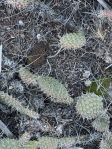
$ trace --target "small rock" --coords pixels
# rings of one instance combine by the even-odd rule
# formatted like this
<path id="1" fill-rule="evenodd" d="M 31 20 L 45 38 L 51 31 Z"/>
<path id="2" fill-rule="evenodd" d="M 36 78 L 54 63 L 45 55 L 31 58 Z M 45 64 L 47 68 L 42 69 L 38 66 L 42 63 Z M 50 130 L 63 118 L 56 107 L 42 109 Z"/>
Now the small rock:
<path id="1" fill-rule="evenodd" d="M 90 80 L 86 80 L 84 83 L 86 87 L 90 86 L 92 82 Z"/>
<path id="2" fill-rule="evenodd" d="M 36 34 L 38 35 L 36 36 L 39 41 L 41 39 L 41 35 L 40 34 Z"/>
<path id="3" fill-rule="evenodd" d="M 57 126 L 56 131 L 59 135 L 63 133 L 63 125 L 61 124 Z"/>
<path id="4" fill-rule="evenodd" d="M 89 78 L 89 77 L 91 73 L 89 70 L 85 70 L 85 72 L 83 74 L 83 78 Z"/>
<path id="5" fill-rule="evenodd" d="M 19 24 L 20 26 L 24 26 L 24 24 L 22 20 L 19 20 Z"/>

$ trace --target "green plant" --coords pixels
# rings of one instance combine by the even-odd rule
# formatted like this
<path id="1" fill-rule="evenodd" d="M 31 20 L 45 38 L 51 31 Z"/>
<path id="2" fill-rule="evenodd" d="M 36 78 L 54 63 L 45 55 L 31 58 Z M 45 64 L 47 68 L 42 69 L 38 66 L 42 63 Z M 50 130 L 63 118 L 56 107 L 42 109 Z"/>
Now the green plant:
<path id="1" fill-rule="evenodd" d="M 60 102 L 69 104 L 73 102 L 73 100 L 68 93 L 67 89 L 65 88 L 63 84 L 61 84 L 58 80 L 48 76 L 38 76 L 37 79 L 38 84 L 41 89 L 47 96 L 51 96 L 52 97 L 51 100 L 53 100 L 55 102 Z M 55 101 L 54 99 L 55 97 Z"/>
<path id="2" fill-rule="evenodd" d="M 11 139 L 1 139 L 0 142 L 0 149 L 13 149 L 11 148 L 16 149 L 38 149 L 36 148 L 45 149 L 56 149 L 58 147 L 62 148 L 63 147 L 67 147 L 72 145 L 73 143 L 74 145 L 77 140 L 77 136 L 76 138 L 74 137 L 68 137 L 60 138 L 46 137 L 42 137 L 37 141 L 28 141 L 28 140 L 24 142 L 22 140 L 22 144 L 19 138 L 19 140 Z M 81 139 L 84 139 L 84 137 L 83 135 Z"/>
<path id="3" fill-rule="evenodd" d="M 112 80 L 112 78 L 111 77 L 105 78 L 106 77 L 102 78 L 96 78 L 96 80 L 92 81 L 91 85 L 88 87 L 86 87 L 86 91 L 97 94 L 98 95 L 106 95 L 108 91 L 110 84 Z"/>
<path id="4" fill-rule="evenodd" d="M 40 88 L 46 95 L 51 97 L 51 99 L 53 102 L 57 102 L 69 104 L 73 102 L 73 100 L 68 93 L 67 89 L 66 89 L 62 83 L 61 83 L 56 79 L 52 77 L 48 76 L 36 76 L 36 75 L 31 73 L 28 69 L 21 67 L 19 71 L 20 78 L 21 78 L 23 82 L 29 85 L 31 84 L 36 85 L 38 84 Z"/>
<path id="5" fill-rule="evenodd" d="M 109 130 L 109 126 L 110 120 L 109 116 L 105 113 L 106 114 L 102 114 L 97 117 L 92 123 L 92 125 L 97 131 L 102 132 Z"/>
<path id="6" fill-rule="evenodd" d="M 1 139 L 0 142 L 0 149 L 9 149 L 13 148 L 14 149 L 18 149 L 17 145 L 17 141 L 15 139 L 11 139 L 7 138 L 8 139 Z"/>
<path id="7" fill-rule="evenodd" d="M 60 42 L 61 48 L 70 49 L 75 49 L 80 48 L 86 44 L 86 40 L 83 32 L 79 31 L 81 32 L 75 33 L 68 33 L 64 35 L 60 38 Z"/>
<path id="8" fill-rule="evenodd" d="M 23 67 L 21 67 L 18 72 L 19 72 L 19 75 L 23 82 L 29 85 L 32 84 L 33 85 L 37 85 L 37 79 L 36 81 L 37 77 L 37 76 L 33 74 L 27 69 Z"/>
<path id="9" fill-rule="evenodd" d="M 30 134 L 31 133 L 25 132 L 20 138 L 19 140 L 15 139 L 11 139 L 7 138 L 3 139 L 0 139 L 0 149 L 13 149 L 11 148 L 16 149 L 27 149 L 26 146 L 26 145 L 29 141 L 31 137 Z M 33 147 L 32 149 L 34 149 Z"/>
<path id="10" fill-rule="evenodd" d="M 83 119 L 92 119 L 97 117 L 103 110 L 103 104 L 102 99 L 103 101 L 102 97 L 95 95 L 97 94 L 91 93 L 87 93 L 85 94 L 84 94 L 78 98 L 78 100 L 76 104 L 76 107 L 77 113 L 81 115 Z"/>
<path id="11" fill-rule="evenodd" d="M 7 138 L 8 139 L 1 139 L 0 142 L 0 149 L 37 149 L 38 141 L 30 141 L 26 143 L 21 145 L 19 141 L 15 139 L 11 139 Z"/>
<path id="12" fill-rule="evenodd" d="M 36 118 L 35 119 L 39 118 L 39 114 L 33 111 L 28 109 L 29 108 L 26 108 L 18 101 L 10 95 L 7 95 L 9 94 L 2 92 L 4 91 L 0 91 L 0 102 L 2 102 L 15 109 L 19 112 L 23 114 L 27 115 L 32 118 Z"/>
<path id="13" fill-rule="evenodd" d="M 47 137 L 44 137 L 40 138 L 40 139 L 37 146 L 43 149 L 49 149 L 47 148 L 52 149 L 56 149 L 58 146 L 58 144 L 60 148 L 63 147 L 67 146 L 68 145 L 73 145 L 71 144 L 75 143 L 76 139 L 73 137 L 67 137 L 66 139 L 66 137 L 58 139 L 58 138 Z"/>

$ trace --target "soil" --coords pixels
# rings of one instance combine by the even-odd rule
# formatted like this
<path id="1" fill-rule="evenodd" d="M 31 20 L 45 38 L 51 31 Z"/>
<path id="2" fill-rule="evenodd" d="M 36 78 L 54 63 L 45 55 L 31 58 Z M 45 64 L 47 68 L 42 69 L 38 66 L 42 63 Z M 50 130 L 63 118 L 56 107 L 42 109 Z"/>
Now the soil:
<path id="1" fill-rule="evenodd" d="M 86 92 L 85 80 L 94 80 L 98 78 L 111 77 L 112 71 L 112 66 L 111 68 L 112 60 L 112 20 L 107 18 L 98 18 L 98 12 L 104 8 L 95 0 L 46 0 L 34 1 L 24 8 L 18 9 L 18 7 L 14 7 L 6 3 L 7 0 L 0 2 L 0 42 L 3 46 L 3 52 L 2 71 L 0 75 L 0 91 L 6 92 L 11 95 L 33 110 L 38 112 L 41 116 L 39 121 L 41 122 L 41 127 L 37 124 L 39 122 L 19 113 L 15 110 L 0 102 L 0 119 L 8 128 L 14 134 L 15 138 L 19 138 L 21 134 L 26 131 L 31 131 L 32 137 L 36 139 L 40 136 L 44 136 L 59 137 L 88 135 L 95 132 L 97 133 L 91 125 L 91 121 L 83 120 L 77 113 L 74 107 L 76 103 L 73 105 L 69 105 L 52 102 L 38 87 L 26 85 L 21 79 L 18 73 L 18 69 L 22 66 L 26 67 L 33 73 L 41 75 L 48 75 L 57 79 L 65 85 L 70 95 L 74 99 Z M 67 33 L 78 32 L 76 31 L 83 30 L 87 41 L 86 45 L 81 48 L 75 50 L 71 49 L 62 49 L 58 55 L 54 56 L 60 48 L 59 39 L 61 36 Z M 100 138 L 95 140 L 88 142 L 77 145 L 86 149 L 98 149 L 99 147 Z M 90 72 L 90 76 L 84 77 L 84 72 Z M 108 0 L 107 1 L 112 8 L 112 2 Z M 1 137 L 1 138 L 6 137 L 4 133 Z M 58 129 L 61 125 L 62 127 L 60 131 Z M 112 129 L 110 121 L 110 130 Z"/>

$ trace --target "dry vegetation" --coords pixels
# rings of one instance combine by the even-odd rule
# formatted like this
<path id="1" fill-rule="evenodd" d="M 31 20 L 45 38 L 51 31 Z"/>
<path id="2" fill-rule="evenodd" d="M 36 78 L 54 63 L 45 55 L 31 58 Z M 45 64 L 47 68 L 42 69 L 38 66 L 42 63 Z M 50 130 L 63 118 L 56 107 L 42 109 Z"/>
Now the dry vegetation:
<path id="1" fill-rule="evenodd" d="M 80 115 L 78 115 L 75 107 L 76 103 L 77 97 L 87 92 L 87 86 L 94 82 L 97 84 L 97 90 L 102 85 L 99 79 L 110 78 L 112 77 L 112 10 L 107 10 L 96 0 L 23 0 L 19 0 L 19 4 L 15 4 L 14 0 L 0 0 L 0 43 L 3 47 L 2 60 L 2 71 L 0 75 L 0 90 L 10 95 L 25 106 L 40 114 L 40 118 L 37 120 L 29 117 L 10 107 L 0 101 L 0 130 L 1 128 L 0 138 L 8 137 L 19 138 L 25 131 L 30 132 L 32 141 L 45 136 L 54 138 L 57 137 L 75 137 L 77 140 L 72 146 L 79 146 L 85 149 L 98 149 L 100 140 L 102 139 L 103 133 L 95 130 L 92 126 L 92 120 L 82 119 Z M 30 77 L 25 76 L 26 82 L 22 80 L 19 71 L 23 66 L 34 75 L 43 75 L 52 77 L 56 79 L 64 85 L 69 93 L 70 97 L 74 99 L 74 103 L 69 105 L 65 103 L 57 103 L 55 100 L 43 93 L 39 86 L 26 83 L 32 81 Z M 86 44 L 75 49 L 63 48 L 60 44 L 60 37 L 68 33 L 76 33 L 80 31 L 84 33 L 86 40 Z M 104 90 L 99 93 L 103 97 L 105 106 L 110 120 L 109 127 L 109 131 L 112 132 L 112 124 L 111 120 L 112 108 L 111 104 L 112 100 L 112 91 L 111 80 L 107 89 L 104 85 Z M 9 136 L 3 127 L 1 130 L 2 121 L 7 127 L 8 131 L 10 130 Z M 109 6 L 112 7 L 112 3 L 111 0 L 107 0 Z M 80 138 L 85 135 L 85 137 L 79 141 L 78 140 Z M 77 149 L 68 147 L 67 149 Z M 105 149 L 112 149 L 112 145 L 111 147 Z M 106 95 L 104 92 L 105 89 Z"/>

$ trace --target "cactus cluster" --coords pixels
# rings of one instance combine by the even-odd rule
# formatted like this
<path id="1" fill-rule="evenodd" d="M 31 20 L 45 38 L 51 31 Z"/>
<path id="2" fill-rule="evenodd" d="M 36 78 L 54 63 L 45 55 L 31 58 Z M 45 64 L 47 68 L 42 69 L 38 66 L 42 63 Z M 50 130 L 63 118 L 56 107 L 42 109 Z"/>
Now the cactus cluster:
<path id="1" fill-rule="evenodd" d="M 4 91 L 0 91 L 0 102 L 2 102 L 15 109 L 19 112 L 28 116 L 32 118 L 36 118 L 35 119 L 39 118 L 39 114 L 31 110 L 30 110 L 22 105 L 22 104 L 10 95 L 7 95 L 9 94 L 2 92 Z"/>
<path id="2" fill-rule="evenodd" d="M 102 97 L 97 95 L 94 93 L 85 93 L 87 94 L 83 94 L 79 97 L 78 98 L 76 105 L 76 110 L 79 115 L 84 119 L 90 120 L 94 119 L 92 123 L 92 126 L 99 132 L 107 132 L 109 129 L 110 118 L 109 117 L 106 113 L 103 104 L 103 99 Z M 21 68 L 19 71 L 20 76 L 24 83 L 28 84 L 39 85 L 40 88 L 46 95 L 51 97 L 51 101 L 52 100 L 55 102 L 65 103 L 69 104 L 73 102 L 73 100 L 69 95 L 67 90 L 64 86 L 64 85 L 59 82 L 58 80 L 53 78 L 49 76 L 41 76 L 32 74 L 30 71 L 24 68 Z M 68 142 L 69 142 L 69 139 L 71 143 L 73 138 L 67 138 L 66 142 L 64 138 L 59 140 L 56 138 L 43 137 L 38 141 L 37 146 L 37 147 L 41 147 L 43 149 L 48 149 L 46 148 L 54 149 L 56 148 L 58 144 L 63 145 L 59 147 L 61 147 Z M 112 146 L 110 144 L 110 139 L 108 140 L 107 138 L 102 140 L 100 144 L 100 149 L 112 149 L 108 147 Z M 111 138 L 111 135 L 108 137 Z M 46 145 L 49 144 L 48 146 Z"/>
<path id="3" fill-rule="evenodd" d="M 103 101 L 102 97 L 100 97 L 93 93 L 87 93 L 85 94 L 84 94 L 81 96 L 79 98 L 76 105 L 76 109 L 78 114 L 80 114 L 83 119 L 93 119 L 97 117 L 98 115 L 102 113 L 104 109 L 103 108 L 103 104 L 102 99 Z"/>
<path id="4" fill-rule="evenodd" d="M 86 44 L 86 39 L 83 32 L 79 31 L 81 32 L 75 33 L 68 33 L 64 35 L 60 38 L 60 44 L 61 48 L 68 49 L 76 49 L 80 48 Z"/>
<path id="5" fill-rule="evenodd" d="M 110 120 L 109 116 L 105 113 L 105 114 L 102 115 L 102 114 L 97 117 L 92 123 L 92 125 L 96 130 L 100 132 L 104 132 L 108 130 L 109 130 L 109 126 Z"/>
<path id="6" fill-rule="evenodd" d="M 50 96 L 52 101 L 56 102 L 69 104 L 73 102 L 73 100 L 68 93 L 67 89 L 65 88 L 63 84 L 62 84 L 56 79 L 52 77 L 48 76 L 39 76 L 31 73 L 28 69 L 24 68 L 20 68 L 19 73 L 20 77 L 24 83 L 25 83 L 29 85 L 31 84 L 35 85 L 39 85 L 40 89 L 48 96 Z"/>

